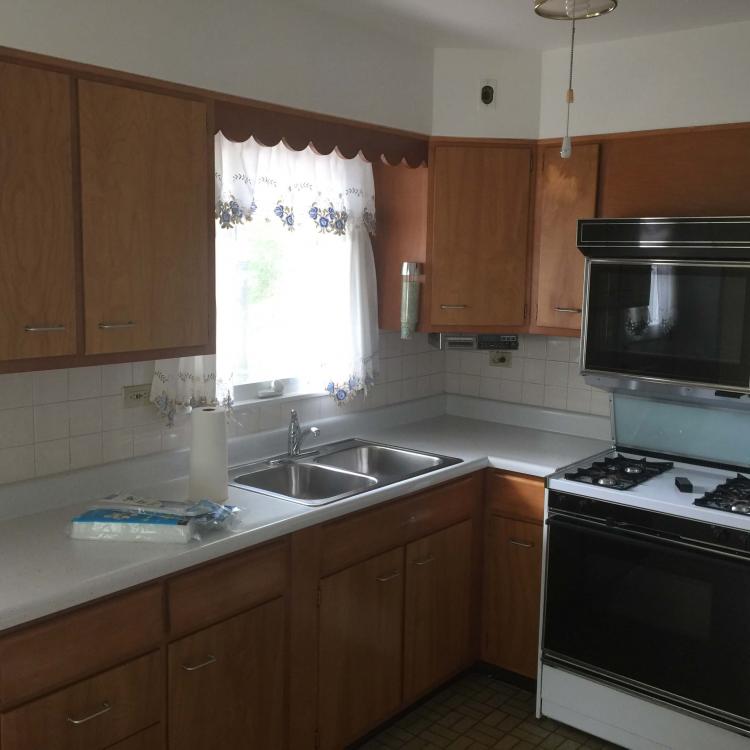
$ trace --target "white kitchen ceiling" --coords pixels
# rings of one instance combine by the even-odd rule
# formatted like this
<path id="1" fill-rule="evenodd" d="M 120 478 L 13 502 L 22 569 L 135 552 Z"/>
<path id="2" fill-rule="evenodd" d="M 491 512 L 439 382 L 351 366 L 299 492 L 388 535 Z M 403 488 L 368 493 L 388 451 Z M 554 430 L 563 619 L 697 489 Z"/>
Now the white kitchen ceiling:
<path id="1" fill-rule="evenodd" d="M 407 38 L 421 46 L 446 47 L 518 48 L 540 50 L 562 47 L 568 43 L 568 30 L 563 23 L 538 18 L 533 10 L 533 0 L 296 0 L 300 4 L 403 38 Z M 615 12 L 604 17 L 579 23 L 579 44 L 609 41 L 631 37 L 733 22 L 750 19 L 750 0 L 619 0 L 619 6 Z"/>

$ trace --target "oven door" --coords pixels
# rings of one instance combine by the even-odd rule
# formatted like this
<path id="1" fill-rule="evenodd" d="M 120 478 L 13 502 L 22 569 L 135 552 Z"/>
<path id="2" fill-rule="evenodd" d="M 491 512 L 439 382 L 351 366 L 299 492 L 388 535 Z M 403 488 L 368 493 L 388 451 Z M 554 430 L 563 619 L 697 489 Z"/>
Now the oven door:
<path id="1" fill-rule="evenodd" d="M 708 386 L 715 389 L 750 392 L 750 264 L 740 263 L 587 259 L 585 313 L 583 339 L 583 373 L 619 375 L 661 382 Z"/>
<path id="2" fill-rule="evenodd" d="M 543 662 L 601 680 L 748 732 L 750 725 L 750 561 L 678 540 L 669 540 L 633 530 L 556 513 L 549 518 L 543 646 Z"/>

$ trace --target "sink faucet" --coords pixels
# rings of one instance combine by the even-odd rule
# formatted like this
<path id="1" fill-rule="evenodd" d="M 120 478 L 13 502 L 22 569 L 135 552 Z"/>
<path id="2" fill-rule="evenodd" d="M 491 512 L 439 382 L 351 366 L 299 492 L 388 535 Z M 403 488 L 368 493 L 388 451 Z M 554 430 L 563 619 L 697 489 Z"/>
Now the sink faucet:
<path id="1" fill-rule="evenodd" d="M 301 428 L 296 410 L 292 409 L 290 413 L 290 421 L 288 429 L 288 456 L 293 457 L 300 456 L 302 441 L 306 434 L 310 434 L 316 438 L 320 435 L 320 431 L 317 427 Z"/>

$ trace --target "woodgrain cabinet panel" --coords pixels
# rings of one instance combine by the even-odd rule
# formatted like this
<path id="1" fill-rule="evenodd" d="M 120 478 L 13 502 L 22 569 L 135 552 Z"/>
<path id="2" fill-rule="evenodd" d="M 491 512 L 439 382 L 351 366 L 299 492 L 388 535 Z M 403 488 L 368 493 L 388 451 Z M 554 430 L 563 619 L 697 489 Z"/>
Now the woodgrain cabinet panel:
<path id="1" fill-rule="evenodd" d="M 155 652 L 76 684 L 2 715 L 0 719 L 0 733 L 4 750 L 101 750 L 159 721 L 162 713 L 163 691 L 162 663 L 159 652 Z"/>
<path id="2" fill-rule="evenodd" d="M 339 750 L 384 719 L 399 707 L 401 702 L 404 571 L 404 549 L 400 547 L 321 580 L 320 586 L 318 716 L 321 749 L 326 750 Z"/>
<path id="3" fill-rule="evenodd" d="M 181 635 L 219 621 L 283 594 L 287 585 L 288 545 L 286 539 L 240 553 L 174 577 L 167 584 L 170 631 L 172 636 Z"/>
<path id="4" fill-rule="evenodd" d="M 163 726 L 159 724 L 151 727 L 111 746 L 107 750 L 163 750 L 165 746 L 165 731 Z"/>
<path id="5" fill-rule="evenodd" d="M 79 81 L 79 98 L 86 354 L 148 350 L 206 345 L 209 341 L 209 311 L 214 297 L 209 238 L 208 184 L 209 144 L 206 105 L 202 102 L 101 83 Z"/>
<path id="6" fill-rule="evenodd" d="M 65 75 L 12 64 L 0 63 L 0 172 L 2 179 L 0 194 L 0 336 L 0 361 L 74 354 L 76 350 L 76 284 L 74 242 L 74 201 L 73 197 L 71 79 Z"/>
<path id="7" fill-rule="evenodd" d="M 428 267 L 430 290 L 430 323 L 434 326 L 522 326 L 526 321 L 529 212 L 532 147 L 438 145 L 433 149 L 431 159 L 431 232 L 428 250 Z"/>
<path id="8" fill-rule="evenodd" d="M 471 659 L 472 531 L 472 523 L 468 520 L 409 544 L 406 549 L 406 579 L 404 645 L 404 702 L 409 703 L 468 665 Z"/>
<path id="9" fill-rule="evenodd" d="M 539 618 L 542 558 L 542 525 L 513 520 L 490 514 L 485 531 L 485 568 L 482 657 L 485 661 L 513 672 L 535 679 L 537 674 Z"/>
<path id="10" fill-rule="evenodd" d="M 138 655 L 158 646 L 163 637 L 164 630 L 162 589 L 160 585 L 152 585 L 86 606 L 67 614 L 62 614 L 36 625 L 32 625 L 0 638 L 0 702 L 4 705 L 15 703 Z"/>
<path id="11" fill-rule="evenodd" d="M 498 471 L 488 470 L 486 480 L 486 498 L 487 506 L 490 512 L 515 519 L 541 523 L 544 515 L 544 479 Z"/>
<path id="12" fill-rule="evenodd" d="M 404 544 L 471 517 L 476 499 L 481 491 L 482 479 L 480 474 L 475 474 L 406 498 L 326 524 L 321 529 L 321 575 L 326 575 L 381 552 Z"/>
<path id="13" fill-rule="evenodd" d="M 285 629 L 284 599 L 279 598 L 169 645 L 169 745 L 172 750 L 213 750 L 217 748 L 246 748 L 250 750 L 280 750 L 284 747 L 286 662 L 284 649 Z"/>
<path id="14" fill-rule="evenodd" d="M 536 326 L 566 329 L 580 331 L 583 294 L 584 257 L 577 247 L 577 219 L 594 217 L 596 208 L 599 144 L 576 145 L 570 158 L 562 159 L 557 146 L 542 149 L 538 200 L 536 204 L 536 230 L 539 234 L 536 276 Z"/>

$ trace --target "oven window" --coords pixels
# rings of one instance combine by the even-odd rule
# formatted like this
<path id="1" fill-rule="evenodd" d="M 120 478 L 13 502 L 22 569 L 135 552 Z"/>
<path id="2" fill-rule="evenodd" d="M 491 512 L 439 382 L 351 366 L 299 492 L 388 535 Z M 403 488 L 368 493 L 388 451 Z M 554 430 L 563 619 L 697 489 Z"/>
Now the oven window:
<path id="1" fill-rule="evenodd" d="M 625 262 L 619 263 L 604 263 L 593 261 L 590 268 L 585 369 L 729 386 L 748 388 L 750 375 L 750 269 L 718 266 L 678 265 Z"/>
<path id="2" fill-rule="evenodd" d="M 750 640 L 746 636 L 750 629 L 750 563 L 658 541 L 654 542 L 599 529 L 593 530 L 572 521 L 556 522 L 550 522 L 544 636 L 544 652 L 642 684 L 750 720 Z"/>

